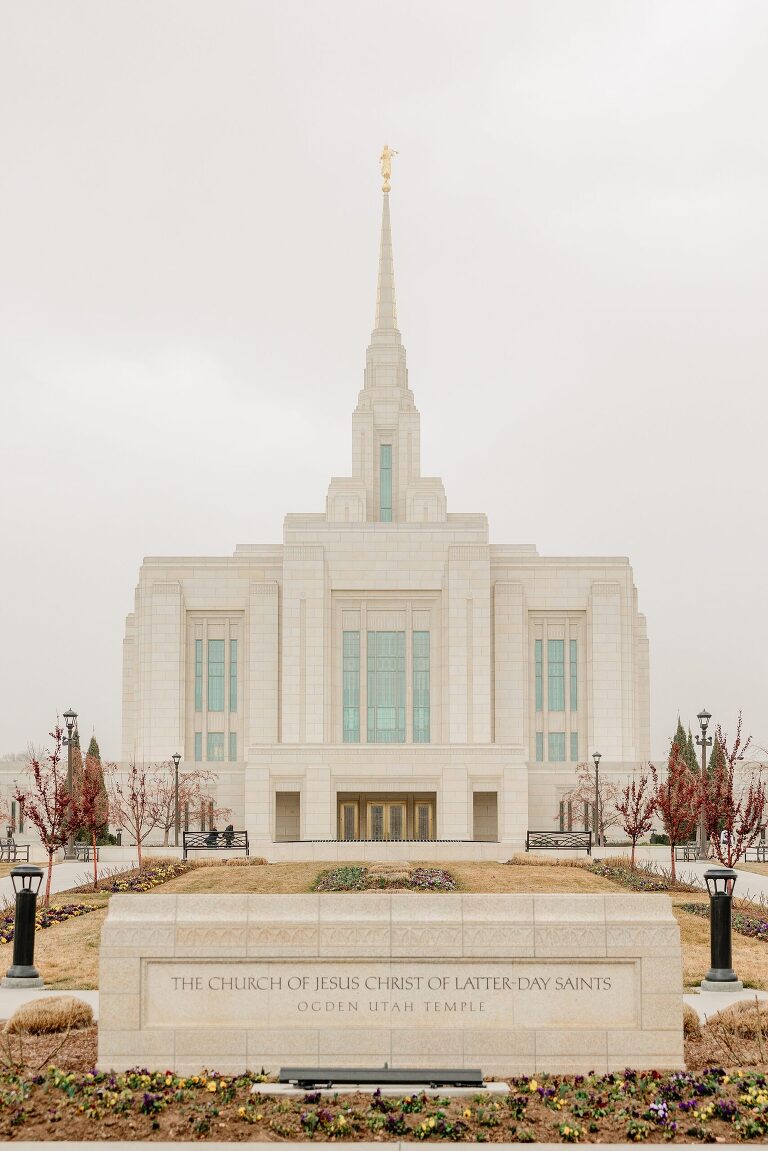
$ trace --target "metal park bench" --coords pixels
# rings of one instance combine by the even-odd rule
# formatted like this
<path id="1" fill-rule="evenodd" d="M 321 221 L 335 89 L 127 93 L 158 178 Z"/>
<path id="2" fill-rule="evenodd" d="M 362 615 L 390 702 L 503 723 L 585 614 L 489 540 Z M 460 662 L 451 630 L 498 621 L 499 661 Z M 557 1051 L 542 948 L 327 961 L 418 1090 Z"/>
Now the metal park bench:
<path id="1" fill-rule="evenodd" d="M 189 851 L 207 851 L 211 850 L 234 851 L 239 850 L 244 851 L 246 856 L 249 856 L 249 843 L 247 831 L 228 831 L 192 832 L 183 832 L 183 858 L 187 859 Z"/>
<path id="2" fill-rule="evenodd" d="M 675 845 L 674 850 L 675 860 L 689 862 L 698 860 L 698 841 L 693 841 L 685 844 Z"/>
<path id="3" fill-rule="evenodd" d="M 17 844 L 13 838 L 7 839 L 0 839 L 0 861 L 16 862 L 20 861 L 29 862 L 29 851 L 30 849 L 28 844 Z"/>
<path id="4" fill-rule="evenodd" d="M 744 858 L 744 862 L 753 862 L 764 863 L 768 862 L 768 843 L 764 842 L 745 849 Z"/>
<path id="5" fill-rule="evenodd" d="M 586 850 L 587 854 L 591 856 L 592 839 L 592 831 L 575 831 L 565 832 L 543 831 L 532 831 L 527 831 L 525 851 L 536 850 Z"/>
<path id="6" fill-rule="evenodd" d="M 84 842 L 75 842 L 75 857 L 77 861 L 84 862 L 90 862 L 92 858 L 92 853 L 93 849 L 92 845 Z M 95 858 L 97 862 L 99 857 L 98 850 L 98 846 L 95 850 Z"/>

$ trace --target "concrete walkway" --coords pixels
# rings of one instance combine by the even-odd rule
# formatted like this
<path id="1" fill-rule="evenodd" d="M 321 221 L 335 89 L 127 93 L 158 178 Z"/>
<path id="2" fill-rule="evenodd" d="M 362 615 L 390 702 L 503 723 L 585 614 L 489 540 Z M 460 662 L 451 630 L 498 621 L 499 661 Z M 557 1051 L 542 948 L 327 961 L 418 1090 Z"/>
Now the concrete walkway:
<path id="1" fill-rule="evenodd" d="M 51 892 L 55 893 L 68 890 L 73 887 L 82 885 L 93 878 L 92 866 L 82 862 L 72 862 L 68 861 L 54 864 L 51 881 Z M 4 900 L 12 905 L 15 899 L 12 881 L 9 874 L 0 878 L 0 905 Z M 41 894 L 44 890 L 47 864 L 33 860 L 31 862 L 42 868 L 44 875 L 41 887 Z"/>

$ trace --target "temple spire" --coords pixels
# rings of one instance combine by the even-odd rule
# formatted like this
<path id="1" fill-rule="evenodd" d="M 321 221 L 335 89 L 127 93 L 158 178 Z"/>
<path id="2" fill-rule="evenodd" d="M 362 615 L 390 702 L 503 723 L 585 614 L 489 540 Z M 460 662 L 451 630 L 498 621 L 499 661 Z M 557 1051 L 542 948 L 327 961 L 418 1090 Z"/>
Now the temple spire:
<path id="1" fill-rule="evenodd" d="M 389 205 L 389 191 L 383 193 L 383 204 L 376 308 L 375 331 L 397 331 L 397 322 L 393 257 Z"/>

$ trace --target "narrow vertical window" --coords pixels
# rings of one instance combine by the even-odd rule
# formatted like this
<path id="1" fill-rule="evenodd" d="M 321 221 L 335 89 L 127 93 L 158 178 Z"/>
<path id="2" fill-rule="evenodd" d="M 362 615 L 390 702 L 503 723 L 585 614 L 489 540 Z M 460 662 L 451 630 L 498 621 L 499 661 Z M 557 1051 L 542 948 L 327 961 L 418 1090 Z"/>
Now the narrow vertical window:
<path id="1" fill-rule="evenodd" d="M 430 743 L 430 633 L 426 631 L 414 631 L 413 636 L 413 743 Z"/>
<path id="2" fill-rule="evenodd" d="M 198 763 L 202 761 L 202 732 L 194 732 L 194 761 Z"/>
<path id="3" fill-rule="evenodd" d="M 548 738 L 548 762 L 564 762 L 566 758 L 565 753 L 565 732 L 550 732 Z"/>
<path id="4" fill-rule="evenodd" d="M 543 732 L 536 732 L 535 749 L 535 754 L 536 762 L 543 762 L 544 756 L 544 747 Z"/>
<path id="5" fill-rule="evenodd" d="M 537 712 L 542 711 L 543 702 L 542 693 L 542 639 L 535 639 L 535 708 Z"/>
<path id="6" fill-rule="evenodd" d="M 342 686 L 343 698 L 343 743 L 360 743 L 360 631 L 343 631 L 343 665 L 342 672 L 343 682 Z"/>
<path id="7" fill-rule="evenodd" d="M 578 708 L 578 681 L 577 658 L 577 643 L 576 639 L 570 639 L 570 710 L 575 712 Z"/>
<path id="8" fill-rule="evenodd" d="M 548 640 L 547 653 L 548 693 L 548 712 L 565 711 L 564 674 L 564 640 Z"/>
<path id="9" fill-rule="evenodd" d="M 24 833 L 24 802 L 20 800 L 19 805 L 19 820 L 18 827 L 19 833 Z"/>
<path id="10" fill-rule="evenodd" d="M 571 732 L 570 737 L 570 760 L 574 763 L 578 763 L 579 753 L 579 745 L 578 732 Z"/>
<path id="11" fill-rule="evenodd" d="M 237 712 L 237 695 L 238 687 L 237 664 L 237 639 L 230 639 L 230 658 L 229 681 L 230 696 L 229 701 L 229 710 L 231 714 Z"/>
<path id="12" fill-rule="evenodd" d="M 225 658 L 225 639 L 209 639 L 208 644 L 208 711 L 215 712 L 224 711 L 224 680 Z"/>
<path id="13" fill-rule="evenodd" d="M 237 732 L 229 732 L 229 762 L 237 762 Z"/>
<path id="14" fill-rule="evenodd" d="M 368 632 L 367 674 L 368 715 L 367 719 L 368 743 L 405 743 L 405 632 Z"/>
<path id="15" fill-rule="evenodd" d="M 202 710 L 203 688 L 203 643 L 202 639 L 195 639 L 195 686 L 194 709 L 197 713 Z"/>
<path id="16" fill-rule="evenodd" d="M 206 759 L 210 762 L 224 762 L 224 732 L 208 732 L 207 739 Z"/>
<path id="17" fill-rule="evenodd" d="M 380 449 L 380 522 L 392 522 L 392 444 L 381 444 Z"/>

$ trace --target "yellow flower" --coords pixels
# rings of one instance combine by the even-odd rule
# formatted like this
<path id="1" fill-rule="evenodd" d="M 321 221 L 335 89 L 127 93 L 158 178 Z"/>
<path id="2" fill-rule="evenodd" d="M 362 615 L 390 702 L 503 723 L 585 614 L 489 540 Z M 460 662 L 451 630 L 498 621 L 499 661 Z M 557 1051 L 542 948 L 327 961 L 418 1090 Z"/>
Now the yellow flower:
<path id="1" fill-rule="evenodd" d="M 167 1085 L 171 1085 L 172 1081 L 172 1077 L 168 1074 L 165 1079 L 166 1086 Z"/>
<path id="2" fill-rule="evenodd" d="M 238 1110 L 238 1115 L 242 1117 L 243 1116 L 245 1115 L 246 1111 L 245 1107 L 241 1106 Z"/>
<path id="3" fill-rule="evenodd" d="M 264 1116 L 260 1113 L 255 1116 L 256 1121 L 262 1121 Z"/>
<path id="4" fill-rule="evenodd" d="M 436 1121 L 434 1117 L 430 1117 L 429 1121 L 428 1122 L 430 1128 L 434 1128 L 436 1123 Z"/>
<path id="5" fill-rule="evenodd" d="M 532 1079 L 529 1083 L 529 1092 L 535 1092 L 538 1088 L 538 1084 L 536 1080 Z"/>
<path id="6" fill-rule="evenodd" d="M 463 1111 L 464 1118 L 470 1119 L 472 1114 L 471 1109 L 467 1108 Z"/>
<path id="7" fill-rule="evenodd" d="M 207 1087 L 207 1091 L 216 1093 L 217 1087 L 216 1082 L 212 1080 L 212 1081 L 208 1082 Z"/>

